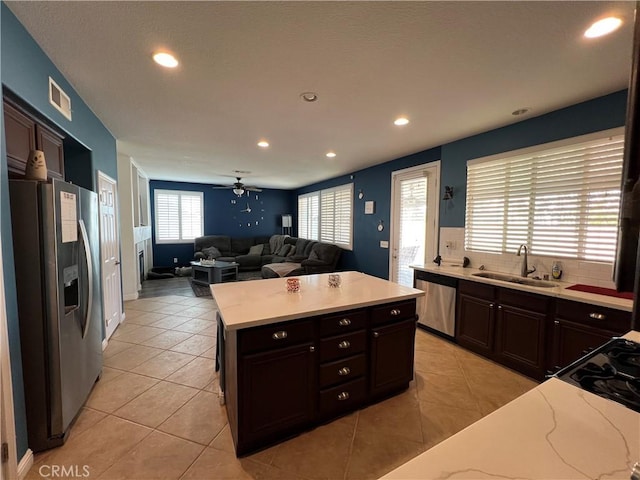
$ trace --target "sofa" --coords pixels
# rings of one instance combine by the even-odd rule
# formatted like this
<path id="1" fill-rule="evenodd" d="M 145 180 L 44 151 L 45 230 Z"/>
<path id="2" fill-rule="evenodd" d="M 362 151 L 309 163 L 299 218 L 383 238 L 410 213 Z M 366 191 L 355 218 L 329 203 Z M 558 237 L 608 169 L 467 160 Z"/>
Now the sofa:
<path id="1" fill-rule="evenodd" d="M 266 276 L 264 266 L 283 263 L 296 264 L 299 270 L 296 274 L 322 273 L 335 271 L 342 251 L 341 247 L 316 241 L 282 235 L 263 236 L 239 238 L 222 235 L 209 235 L 196 238 L 194 242 L 194 260 L 213 259 L 238 263 L 241 271 L 262 270 L 263 277 L 267 278 L 274 275 L 267 272 Z"/>

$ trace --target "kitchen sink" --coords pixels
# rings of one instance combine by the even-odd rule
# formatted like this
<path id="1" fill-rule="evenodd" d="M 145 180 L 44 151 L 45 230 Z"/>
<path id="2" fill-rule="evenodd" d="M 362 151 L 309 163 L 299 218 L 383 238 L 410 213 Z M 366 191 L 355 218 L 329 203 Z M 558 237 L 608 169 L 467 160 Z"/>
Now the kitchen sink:
<path id="1" fill-rule="evenodd" d="M 480 272 L 471 274 L 474 276 L 502 281 L 530 286 L 546 288 L 552 288 L 557 286 L 557 284 L 552 282 L 523 277 L 521 277 L 493 272 Z"/>

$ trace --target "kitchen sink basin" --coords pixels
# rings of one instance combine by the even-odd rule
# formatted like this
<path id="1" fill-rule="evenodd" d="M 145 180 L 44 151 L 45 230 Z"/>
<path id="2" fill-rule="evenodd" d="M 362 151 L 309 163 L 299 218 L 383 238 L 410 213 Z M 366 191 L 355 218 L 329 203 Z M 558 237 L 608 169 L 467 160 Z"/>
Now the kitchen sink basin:
<path id="1" fill-rule="evenodd" d="M 552 282 L 523 277 L 521 277 L 493 272 L 478 272 L 471 275 L 479 277 L 503 281 L 507 282 L 537 287 L 548 288 L 552 288 L 557 286 L 557 284 Z"/>

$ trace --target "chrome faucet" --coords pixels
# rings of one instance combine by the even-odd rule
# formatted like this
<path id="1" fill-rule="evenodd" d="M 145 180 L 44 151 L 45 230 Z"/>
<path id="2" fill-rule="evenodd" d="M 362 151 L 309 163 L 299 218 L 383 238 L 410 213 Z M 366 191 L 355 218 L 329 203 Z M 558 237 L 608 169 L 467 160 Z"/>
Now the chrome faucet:
<path id="1" fill-rule="evenodd" d="M 526 244 L 521 244 L 518 249 L 517 254 L 517 256 L 521 256 L 521 250 L 524 249 L 524 256 L 523 261 L 521 267 L 521 271 L 520 273 L 521 277 L 526 277 L 530 274 L 536 271 L 536 268 L 534 266 L 530 271 L 528 268 L 528 256 L 527 258 L 528 249 Z"/>

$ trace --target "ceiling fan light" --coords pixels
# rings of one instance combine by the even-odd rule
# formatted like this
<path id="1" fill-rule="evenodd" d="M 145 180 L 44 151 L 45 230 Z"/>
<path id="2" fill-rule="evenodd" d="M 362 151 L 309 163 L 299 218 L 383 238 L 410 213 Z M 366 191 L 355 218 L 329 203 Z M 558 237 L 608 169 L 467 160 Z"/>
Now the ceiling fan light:
<path id="1" fill-rule="evenodd" d="M 241 197 L 245 192 L 246 191 L 242 188 L 233 188 L 233 193 L 239 197 Z"/>

